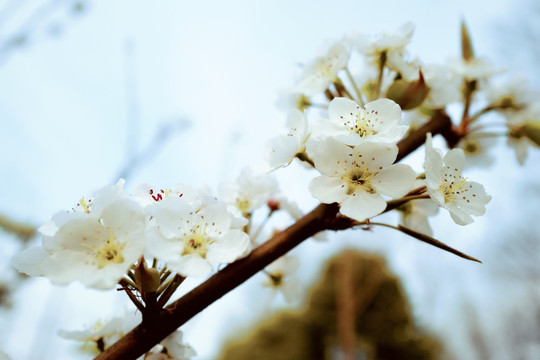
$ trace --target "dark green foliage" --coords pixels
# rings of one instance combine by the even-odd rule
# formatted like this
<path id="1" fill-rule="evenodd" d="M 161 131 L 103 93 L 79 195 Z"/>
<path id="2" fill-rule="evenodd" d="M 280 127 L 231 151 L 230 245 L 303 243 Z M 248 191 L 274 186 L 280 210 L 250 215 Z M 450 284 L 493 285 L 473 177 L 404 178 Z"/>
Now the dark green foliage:
<path id="1" fill-rule="evenodd" d="M 441 346 L 434 338 L 420 332 L 414 323 L 405 297 L 397 278 L 388 273 L 384 262 L 381 258 L 356 252 L 348 252 L 348 256 L 352 257 L 352 278 L 354 282 L 354 303 L 357 359 L 399 360 L 404 359 L 427 360 L 440 358 Z M 271 360 L 330 359 L 335 357 L 340 348 L 337 318 L 338 314 L 336 288 L 340 282 L 336 280 L 338 275 L 339 263 L 343 257 L 339 256 L 329 262 L 319 282 L 312 290 L 303 310 L 298 312 L 284 312 L 276 315 L 260 325 L 252 334 L 239 338 L 227 347 L 221 356 L 221 360 Z"/>

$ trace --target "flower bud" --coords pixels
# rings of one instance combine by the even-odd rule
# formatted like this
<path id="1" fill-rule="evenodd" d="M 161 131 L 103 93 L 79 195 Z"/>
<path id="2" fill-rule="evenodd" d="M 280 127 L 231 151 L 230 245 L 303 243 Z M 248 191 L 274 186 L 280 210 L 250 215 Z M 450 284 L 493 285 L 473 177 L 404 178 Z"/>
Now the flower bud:
<path id="1" fill-rule="evenodd" d="M 148 268 L 145 262 L 143 257 L 136 266 L 134 275 L 136 284 L 140 293 L 144 296 L 144 294 L 151 293 L 156 291 L 160 285 L 160 279 L 159 272 L 154 268 Z"/>
<path id="2" fill-rule="evenodd" d="M 474 57 L 474 52 L 471 39 L 466 25 L 464 21 L 462 21 L 461 24 L 461 40 L 462 56 L 465 61 L 469 61 L 473 59 Z"/>
<path id="3" fill-rule="evenodd" d="M 421 105 L 428 95 L 430 91 L 430 89 L 425 82 L 422 72 L 420 70 L 418 80 L 410 82 L 402 79 L 394 81 L 394 82 L 387 91 L 386 97 L 396 102 L 400 106 L 402 110 L 411 110 Z"/>
<path id="4" fill-rule="evenodd" d="M 534 143 L 536 146 L 540 146 L 540 121 L 526 121 L 521 127 L 521 133 Z"/>

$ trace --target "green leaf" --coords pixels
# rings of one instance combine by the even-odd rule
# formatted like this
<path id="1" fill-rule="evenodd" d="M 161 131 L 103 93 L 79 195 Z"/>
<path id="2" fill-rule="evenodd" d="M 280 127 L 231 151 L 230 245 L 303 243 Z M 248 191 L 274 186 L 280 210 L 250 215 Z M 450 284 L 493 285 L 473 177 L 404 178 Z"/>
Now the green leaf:
<path id="1" fill-rule="evenodd" d="M 411 82 L 402 79 L 394 81 L 394 82 L 387 91 L 386 97 L 396 102 L 400 106 L 402 110 L 411 110 L 421 105 L 428 95 L 430 91 L 430 89 L 425 82 L 422 72 L 420 70 L 418 80 Z"/>
<path id="2" fill-rule="evenodd" d="M 398 229 L 404 233 L 421 241 L 436 247 L 443 250 L 447 251 L 465 259 L 477 262 L 482 263 L 481 261 L 475 258 L 465 254 L 427 235 L 420 233 L 408 228 L 398 224 Z"/>
<path id="3" fill-rule="evenodd" d="M 474 52 L 470 35 L 469 34 L 467 27 L 464 20 L 462 20 L 461 25 L 461 42 L 462 56 L 465 61 L 469 61 L 473 59 L 474 57 Z"/>

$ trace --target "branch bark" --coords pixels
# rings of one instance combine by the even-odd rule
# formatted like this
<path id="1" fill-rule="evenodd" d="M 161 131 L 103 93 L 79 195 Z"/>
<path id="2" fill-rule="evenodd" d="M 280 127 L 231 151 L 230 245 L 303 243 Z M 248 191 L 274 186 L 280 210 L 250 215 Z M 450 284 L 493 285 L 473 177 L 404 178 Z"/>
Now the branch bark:
<path id="1" fill-rule="evenodd" d="M 285 254 L 306 239 L 323 230 L 339 230 L 351 227 L 354 222 L 341 222 L 337 216 L 339 209 L 338 204 L 321 204 L 309 213 L 285 230 L 277 234 L 265 243 L 253 250 L 251 254 L 245 258 L 231 264 L 211 277 L 205 282 L 164 309 L 154 318 L 146 320 L 98 356 L 95 360 L 128 360 L 137 358 L 145 353 L 167 336 L 215 301 L 235 288 L 278 258 Z M 398 144 L 399 152 L 396 162 L 400 160 L 424 144 L 427 133 L 442 134 L 448 142 L 454 134 L 451 119 L 443 112 L 437 112 L 428 123 L 412 132 Z"/>

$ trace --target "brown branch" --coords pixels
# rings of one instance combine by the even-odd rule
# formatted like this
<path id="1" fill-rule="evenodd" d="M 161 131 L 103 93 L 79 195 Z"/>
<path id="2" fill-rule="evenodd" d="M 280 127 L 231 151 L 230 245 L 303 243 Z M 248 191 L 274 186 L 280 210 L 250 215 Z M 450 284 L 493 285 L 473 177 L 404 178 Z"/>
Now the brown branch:
<path id="1" fill-rule="evenodd" d="M 460 139 L 458 136 L 450 118 L 443 110 L 437 110 L 434 114 L 430 121 L 429 121 L 419 128 L 411 131 L 406 138 L 405 138 L 398 143 L 399 152 L 396 161 L 396 163 L 424 144 L 426 139 L 426 134 L 430 133 L 434 136 L 440 134 L 444 137 L 447 142 L 449 147 L 454 147 Z"/>
<path id="2" fill-rule="evenodd" d="M 15 234 L 17 236 L 24 242 L 29 241 L 36 233 L 36 227 L 27 223 L 22 222 L 13 219 L 7 216 L 0 214 L 0 228 L 9 233 Z"/>
<path id="3" fill-rule="evenodd" d="M 154 318 L 142 323 L 98 356 L 95 360 L 126 360 L 135 359 L 142 355 L 167 336 L 215 301 L 235 288 L 278 258 L 285 254 L 306 239 L 323 230 L 330 229 L 336 229 L 336 221 L 339 208 L 337 204 L 321 204 L 288 228 L 274 236 L 268 241 L 252 251 L 250 255 L 228 266 L 211 277 L 202 284 L 163 310 Z M 420 128 L 412 132 L 398 144 L 399 152 L 397 162 L 424 144 L 427 132 L 434 134 L 452 134 L 452 124 L 449 118 L 442 112 L 437 112 L 431 120 Z M 349 228 L 354 224 L 350 221 Z"/>

